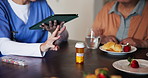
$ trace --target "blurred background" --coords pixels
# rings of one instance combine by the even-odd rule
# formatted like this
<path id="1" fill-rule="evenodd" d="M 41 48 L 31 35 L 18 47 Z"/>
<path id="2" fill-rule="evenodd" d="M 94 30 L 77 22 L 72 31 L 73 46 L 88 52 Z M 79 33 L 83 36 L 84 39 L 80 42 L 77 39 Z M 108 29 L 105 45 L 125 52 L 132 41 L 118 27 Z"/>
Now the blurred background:
<path id="1" fill-rule="evenodd" d="M 78 14 L 79 16 L 79 17 L 71 21 L 66 23 L 65 26 L 66 26 L 69 33 L 69 39 L 74 40 L 83 41 L 85 40 L 85 36 L 88 29 L 90 29 L 92 25 L 95 18 L 95 17 L 100 10 L 101 10 L 103 6 L 108 0 L 47 0 L 47 1 L 49 5 L 55 13 L 56 14 Z"/>

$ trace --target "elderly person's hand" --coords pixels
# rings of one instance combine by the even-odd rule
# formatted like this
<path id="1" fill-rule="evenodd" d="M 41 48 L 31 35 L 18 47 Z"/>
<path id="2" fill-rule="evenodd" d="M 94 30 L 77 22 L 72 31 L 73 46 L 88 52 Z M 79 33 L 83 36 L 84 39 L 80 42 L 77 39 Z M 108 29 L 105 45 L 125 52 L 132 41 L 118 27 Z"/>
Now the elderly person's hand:
<path id="1" fill-rule="evenodd" d="M 117 43 L 118 43 L 118 41 L 115 36 L 109 35 L 110 36 L 106 36 L 102 35 L 101 38 L 101 43 L 104 44 L 111 41 Z"/>
<path id="2" fill-rule="evenodd" d="M 50 49 L 50 50 L 54 50 L 57 51 L 59 49 L 59 46 L 53 43 L 57 40 L 60 39 L 61 36 L 60 35 L 66 29 L 66 27 L 64 27 L 60 30 L 60 26 L 57 26 L 56 30 L 52 33 L 52 35 L 46 40 L 46 42 L 43 43 L 43 44 L 41 44 L 40 48 L 41 52 L 45 52 L 48 51 Z M 59 31 L 60 30 L 60 31 Z"/>
<path id="3" fill-rule="evenodd" d="M 119 43 L 123 44 L 127 44 L 128 43 L 133 46 L 140 48 L 148 48 L 148 41 L 136 39 L 130 37 L 125 39 L 124 39 Z"/>

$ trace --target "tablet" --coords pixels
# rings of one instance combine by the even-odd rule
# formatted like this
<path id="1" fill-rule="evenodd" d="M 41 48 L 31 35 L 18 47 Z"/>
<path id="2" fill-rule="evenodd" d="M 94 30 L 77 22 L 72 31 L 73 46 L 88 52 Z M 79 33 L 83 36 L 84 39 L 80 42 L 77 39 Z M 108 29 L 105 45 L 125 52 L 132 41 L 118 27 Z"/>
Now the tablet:
<path id="1" fill-rule="evenodd" d="M 78 14 L 57 14 L 50 16 L 46 18 L 34 25 L 29 28 L 30 30 L 39 29 L 43 29 L 39 26 L 43 24 L 41 23 L 49 24 L 49 21 L 52 21 L 57 20 L 58 22 L 59 23 L 64 21 L 65 23 L 74 19 L 78 17 Z"/>

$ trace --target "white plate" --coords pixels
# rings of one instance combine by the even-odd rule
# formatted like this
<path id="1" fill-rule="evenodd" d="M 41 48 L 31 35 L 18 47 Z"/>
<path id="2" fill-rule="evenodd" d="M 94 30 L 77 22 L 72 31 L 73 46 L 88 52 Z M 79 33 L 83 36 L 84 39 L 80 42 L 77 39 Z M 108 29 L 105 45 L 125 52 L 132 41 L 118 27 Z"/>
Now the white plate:
<path id="1" fill-rule="evenodd" d="M 142 75 L 147 74 L 148 74 L 148 60 L 140 59 L 134 59 L 137 60 L 139 64 L 139 68 L 133 68 L 129 66 L 129 62 L 127 60 L 126 58 L 126 60 L 122 60 L 116 61 L 112 64 L 115 69 L 125 72 L 129 73 Z"/>
<path id="2" fill-rule="evenodd" d="M 118 52 L 108 51 L 103 49 L 101 45 L 99 48 L 99 49 L 112 55 L 125 55 L 126 54 L 135 52 L 137 49 L 136 47 L 132 46 L 131 47 L 131 51 L 127 52 Z"/>

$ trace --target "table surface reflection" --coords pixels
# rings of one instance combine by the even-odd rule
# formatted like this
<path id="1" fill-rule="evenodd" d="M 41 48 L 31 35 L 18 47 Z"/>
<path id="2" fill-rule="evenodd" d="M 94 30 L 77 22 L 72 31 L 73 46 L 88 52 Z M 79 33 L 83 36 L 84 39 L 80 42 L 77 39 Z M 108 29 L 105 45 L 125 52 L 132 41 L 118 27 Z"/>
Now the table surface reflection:
<path id="1" fill-rule="evenodd" d="M 123 59 L 127 59 L 129 57 L 133 57 L 137 59 L 143 59 L 148 60 L 148 58 L 146 55 L 146 54 L 148 51 L 148 49 L 139 49 L 135 52 L 130 54 L 124 55 L 111 55 L 101 51 L 102 50 L 97 49 L 95 50 L 85 49 L 85 60 L 83 65 L 79 64 L 75 64 L 75 49 L 74 44 L 79 41 L 70 40 L 66 43 L 63 43 L 61 49 L 57 52 L 50 51 L 46 53 L 45 57 L 43 58 L 28 57 L 24 57 L 26 60 L 27 58 L 27 63 L 28 65 L 24 67 L 10 64 L 4 63 L 0 61 L 0 78 L 83 78 L 83 73 L 94 73 L 94 70 L 97 68 L 107 67 L 108 68 L 111 75 L 120 75 L 124 78 L 148 78 L 148 75 L 141 75 L 131 74 L 117 70 L 114 67 L 113 69 L 112 63 L 115 61 Z"/>

